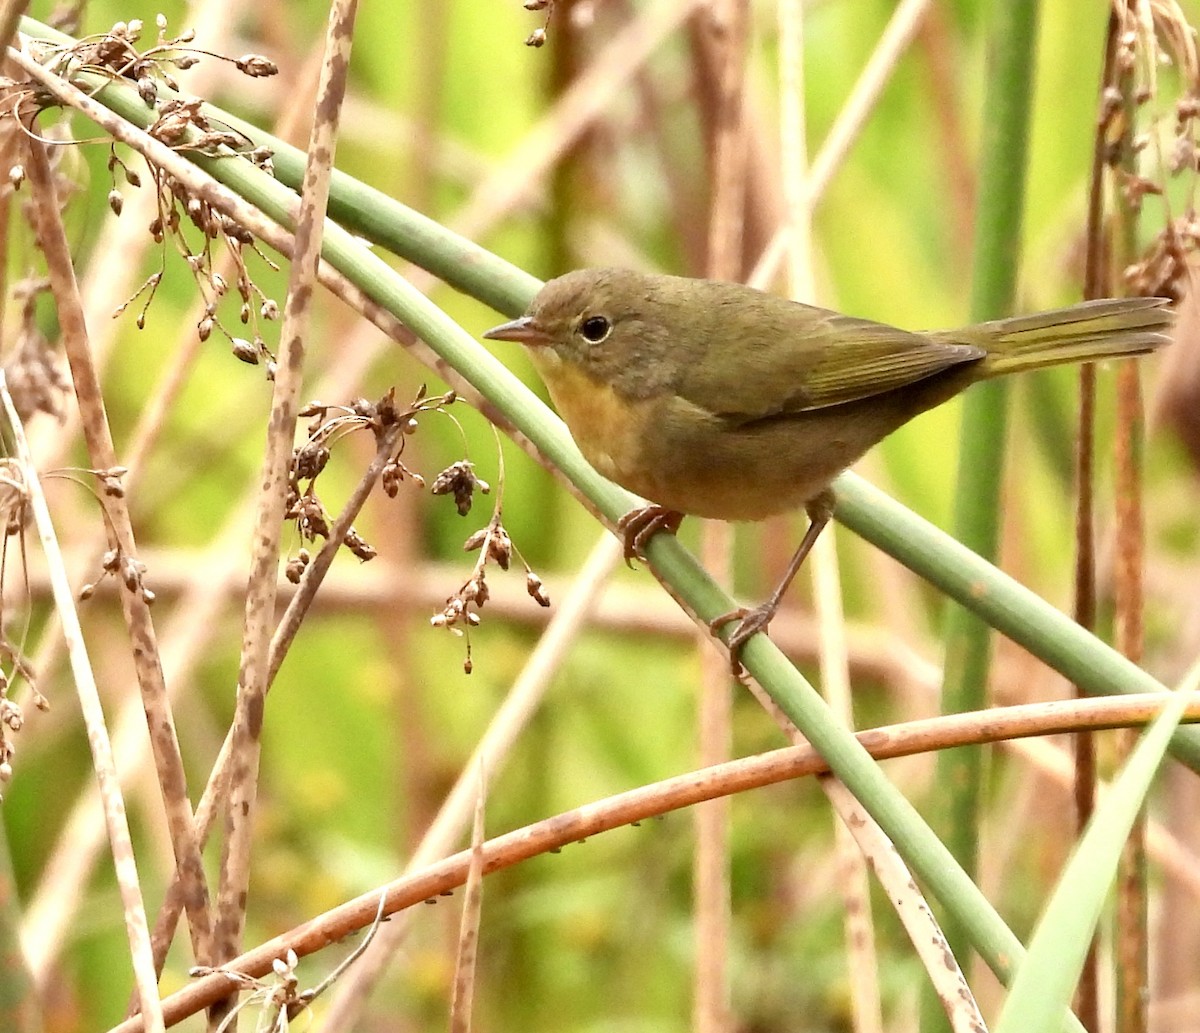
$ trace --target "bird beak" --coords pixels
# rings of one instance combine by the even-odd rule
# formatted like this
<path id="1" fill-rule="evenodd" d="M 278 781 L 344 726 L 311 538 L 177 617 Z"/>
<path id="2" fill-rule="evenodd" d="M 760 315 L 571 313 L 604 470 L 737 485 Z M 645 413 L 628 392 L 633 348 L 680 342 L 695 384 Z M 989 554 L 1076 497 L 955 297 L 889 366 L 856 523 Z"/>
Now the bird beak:
<path id="1" fill-rule="evenodd" d="M 525 316 L 518 319 L 497 326 L 483 333 L 484 338 L 492 340 L 500 340 L 516 342 L 532 347 L 548 346 L 551 342 L 549 335 L 540 327 L 531 316 Z"/>

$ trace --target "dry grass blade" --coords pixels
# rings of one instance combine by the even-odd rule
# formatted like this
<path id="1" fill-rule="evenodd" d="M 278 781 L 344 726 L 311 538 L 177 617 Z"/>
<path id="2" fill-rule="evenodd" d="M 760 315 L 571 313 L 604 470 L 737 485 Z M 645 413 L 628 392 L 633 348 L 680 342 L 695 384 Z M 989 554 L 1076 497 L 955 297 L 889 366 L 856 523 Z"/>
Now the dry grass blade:
<path id="1" fill-rule="evenodd" d="M 483 893 L 483 864 L 484 822 L 486 791 L 486 770 L 481 766 L 478 773 L 478 785 L 470 852 L 471 856 L 466 879 L 460 930 L 458 941 L 449 1026 L 451 1033 L 470 1033 L 474 998 Z"/>
<path id="2" fill-rule="evenodd" d="M 260 755 L 263 710 L 269 678 L 269 657 L 282 528 L 288 502 L 289 478 L 304 363 L 304 340 L 308 336 L 338 119 L 346 87 L 357 1 L 345 0 L 331 6 L 325 55 L 319 83 L 283 319 L 279 360 L 275 367 L 273 396 L 254 537 L 253 555 L 246 599 L 245 620 L 234 722 L 218 907 L 217 946 L 220 961 L 238 953 L 245 916 Z"/>
<path id="3" fill-rule="evenodd" d="M 810 212 L 814 210 L 878 102 L 883 90 L 919 28 L 931 0 L 901 0 L 870 58 L 817 153 L 805 180 L 796 182 L 784 176 L 784 192 L 803 190 L 805 203 Z M 797 230 L 792 221 L 778 228 L 756 264 L 752 277 L 753 282 L 771 282 L 786 253 L 809 255 L 808 241 L 793 242 L 790 235 Z M 781 97 L 786 105 L 793 105 L 787 98 L 796 95 L 796 85 L 787 78 L 797 58 L 794 41 L 789 41 L 785 25 L 801 17 L 787 12 L 793 0 L 780 0 L 781 32 Z M 785 128 L 797 115 L 794 106 L 780 111 Z M 782 145 L 787 148 L 787 135 L 785 131 Z"/>
<path id="4" fill-rule="evenodd" d="M 112 854 L 123 906 L 132 966 L 145 1029 L 155 1033 L 165 1029 L 147 928 L 147 921 L 123 798 L 115 773 L 114 760 L 101 705 L 65 566 L 62 560 L 46 500 L 37 477 L 22 426 L 3 374 L 0 370 L 0 396 L 16 445 L 18 458 L 24 468 L 25 489 L 52 578 L 55 600 L 68 645 L 70 661 L 101 795 Z"/>
<path id="5" fill-rule="evenodd" d="M 954 1033 L 979 1033 L 986 1028 L 982 1015 L 963 973 L 952 953 L 929 905 L 891 841 L 862 808 L 842 783 L 831 776 L 821 776 L 821 784 L 841 819 L 841 826 L 851 836 L 885 890 L 941 1000 Z M 873 970 L 865 972 L 851 971 L 851 980 L 868 979 L 875 989 L 874 1012 L 864 1013 L 856 1007 L 855 1030 L 883 1029 L 878 1007 L 878 973 Z M 863 957 L 865 952 L 853 950 L 852 958 Z"/>
<path id="6" fill-rule="evenodd" d="M 908 887 L 914 884 L 887 839 L 838 780 L 824 777 L 819 782 L 838 815 L 835 836 L 840 885 L 846 905 L 844 921 L 852 997 L 853 1025 L 857 1033 L 879 1033 L 882 1029 L 882 1012 L 867 862 L 886 874 L 902 868 Z M 780 41 L 780 67 L 781 157 L 787 216 L 783 231 L 788 242 L 787 283 L 789 295 L 798 300 L 811 301 L 814 291 L 811 265 L 812 199 L 817 190 L 808 167 L 804 89 L 804 14 L 800 0 L 780 0 L 778 10 Z M 816 616 L 819 629 L 819 663 L 823 690 L 833 710 L 848 727 L 853 726 L 846 633 L 834 526 L 829 526 L 817 540 L 810 555 Z M 883 857 L 867 853 L 867 849 L 883 852 Z M 888 894 L 894 904 L 901 898 Z"/>
<path id="7" fill-rule="evenodd" d="M 867 121 L 902 56 L 912 42 L 930 6 L 930 0 L 903 0 L 897 6 L 877 45 L 830 129 L 812 165 L 808 181 L 808 204 L 810 209 L 815 207 Z"/>
<path id="8" fill-rule="evenodd" d="M 43 142 L 30 138 L 28 175 L 34 196 L 38 234 L 58 312 L 63 345 L 68 358 L 89 457 L 103 491 L 102 502 L 109 545 L 103 568 L 118 577 L 122 608 L 132 646 L 132 658 L 144 706 L 176 864 L 181 870 L 194 957 L 203 964 L 211 957 L 211 921 L 206 880 L 194 832 L 179 744 L 160 662 L 157 639 L 149 608 L 154 596 L 142 581 L 145 567 L 138 558 L 129 510 L 119 481 L 124 469 L 119 465 L 107 419 L 98 372 L 95 367 L 50 163 Z"/>

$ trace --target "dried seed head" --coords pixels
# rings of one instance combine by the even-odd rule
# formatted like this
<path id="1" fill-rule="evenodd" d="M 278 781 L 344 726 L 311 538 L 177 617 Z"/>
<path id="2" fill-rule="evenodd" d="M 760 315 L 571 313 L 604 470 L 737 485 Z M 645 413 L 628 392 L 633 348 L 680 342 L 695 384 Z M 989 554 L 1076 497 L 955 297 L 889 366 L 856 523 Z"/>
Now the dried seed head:
<path id="1" fill-rule="evenodd" d="M 302 578 L 305 569 L 307 565 L 307 557 L 298 555 L 289 560 L 285 568 L 285 575 L 288 581 L 294 584 L 299 584 Z"/>
<path id="2" fill-rule="evenodd" d="M 321 473 L 327 464 L 331 454 L 329 448 L 310 442 L 294 451 L 293 464 L 293 474 L 298 479 L 312 480 Z"/>
<path id="3" fill-rule="evenodd" d="M 494 559 L 503 570 L 509 569 L 512 553 L 512 544 L 509 536 L 502 526 L 496 526 L 488 539 L 487 551 L 489 558 Z"/>
<path id="4" fill-rule="evenodd" d="M 474 491 L 477 486 L 484 494 L 490 490 L 487 484 L 478 478 L 474 472 L 473 464 L 466 460 L 460 460 L 438 474 L 430 490 L 433 495 L 453 494 L 459 514 L 465 516 L 470 510 L 472 504 Z"/>
<path id="5" fill-rule="evenodd" d="M 120 216 L 123 209 L 123 198 L 118 190 L 114 189 L 109 192 L 107 198 L 108 204 L 110 208 L 116 216 Z"/>
<path id="6" fill-rule="evenodd" d="M 539 48 L 545 44 L 547 35 L 545 28 L 540 27 L 532 31 L 525 41 L 525 45 L 530 47 Z"/>

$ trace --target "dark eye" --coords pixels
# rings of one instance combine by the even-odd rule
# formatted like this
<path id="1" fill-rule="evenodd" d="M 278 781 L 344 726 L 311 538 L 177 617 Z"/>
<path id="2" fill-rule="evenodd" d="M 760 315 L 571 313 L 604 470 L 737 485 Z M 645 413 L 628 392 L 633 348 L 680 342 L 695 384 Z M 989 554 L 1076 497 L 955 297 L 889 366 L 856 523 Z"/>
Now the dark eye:
<path id="1" fill-rule="evenodd" d="M 590 343 L 595 344 L 601 343 L 609 334 L 611 330 L 611 323 L 606 317 L 597 315 L 584 319 L 580 326 L 581 335 Z"/>

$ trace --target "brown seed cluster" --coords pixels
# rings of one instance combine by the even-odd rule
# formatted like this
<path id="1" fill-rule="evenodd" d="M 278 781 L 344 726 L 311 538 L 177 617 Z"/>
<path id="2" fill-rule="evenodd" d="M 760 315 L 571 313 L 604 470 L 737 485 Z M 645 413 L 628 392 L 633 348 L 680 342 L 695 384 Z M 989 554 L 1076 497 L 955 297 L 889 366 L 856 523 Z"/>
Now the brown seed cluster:
<path id="1" fill-rule="evenodd" d="M 1121 207 L 1131 218 L 1141 212 L 1148 198 L 1163 197 L 1163 227 L 1143 250 L 1140 258 L 1123 269 L 1123 277 L 1132 294 L 1180 298 L 1187 285 L 1189 257 L 1200 243 L 1200 221 L 1189 202 L 1181 214 L 1173 215 L 1168 193 L 1179 194 L 1178 186 L 1172 189 L 1172 180 L 1181 180 L 1190 198 L 1200 166 L 1200 146 L 1197 141 L 1197 121 L 1200 116 L 1200 69 L 1193 32 L 1165 7 L 1154 10 L 1153 24 L 1142 21 L 1132 5 L 1127 5 L 1117 36 L 1111 80 L 1101 94 L 1098 121 L 1103 160 L 1107 164 Z M 1167 120 L 1149 112 L 1163 109 L 1161 69 L 1169 65 L 1178 70 L 1178 94 Z"/>
<path id="2" fill-rule="evenodd" d="M 167 250 L 175 250 L 184 260 L 205 302 L 196 332 L 205 341 L 217 330 L 228 342 L 234 357 L 251 365 L 264 364 L 268 379 L 274 375 L 274 357 L 265 343 L 259 322 L 277 320 L 279 307 L 260 290 L 247 270 L 245 249 L 252 249 L 272 270 L 278 267 L 258 248 L 254 235 L 159 167 L 149 163 L 150 186 L 155 192 L 158 211 L 147 229 L 164 254 L 160 266 L 113 314 L 120 314 L 141 298 L 136 324 L 141 329 L 165 271 Z M 181 96 L 173 72 L 191 67 L 204 57 L 226 62 L 251 78 L 277 74 L 277 67 L 268 58 L 253 53 L 234 58 L 195 47 L 193 31 L 168 36 L 166 18 L 158 15 L 156 37 L 143 49 L 139 49 L 146 28 L 141 21 L 119 22 L 108 31 L 64 48 L 41 42 L 46 64 L 62 76 L 85 70 L 133 83 L 145 104 L 154 112 L 146 133 L 170 148 L 243 158 L 270 173 L 273 155 L 209 115 L 204 100 Z M 110 210 L 119 217 L 126 206 L 117 178 L 135 189 L 142 187 L 143 175 L 129 166 L 113 145 L 108 163 L 111 186 L 107 200 Z M 18 117 L 26 124 L 43 108 L 55 103 L 34 83 L 8 83 Z M 220 315 L 224 300 L 235 292 L 240 300 L 238 318 L 249 330 L 236 334 L 226 327 Z M 218 245 L 231 258 L 234 272 L 232 285 L 217 269 L 215 259 Z M 9 187 L 19 189 L 25 172 L 16 165 L 9 172 Z"/>
<path id="3" fill-rule="evenodd" d="M 465 551 L 478 551 L 479 555 L 470 576 L 447 601 L 443 610 L 429 618 L 434 627 L 446 628 L 464 636 L 466 643 L 464 671 L 469 674 L 473 669 L 469 630 L 481 623 L 480 611 L 490 597 L 486 576 L 489 563 L 493 562 L 507 572 L 515 555 L 525 569 L 527 593 L 541 606 L 550 607 L 550 599 L 539 576 L 532 570 L 516 548 L 502 523 L 500 503 L 499 499 L 488 523 L 468 536 L 463 547 Z M 471 464 L 457 463 L 442 473 L 449 483 L 463 483 L 465 476 L 462 467 Z M 470 507 L 469 500 L 465 508 L 459 504 L 459 513 L 465 515 Z M 445 493 L 453 490 L 447 487 Z"/>
<path id="4" fill-rule="evenodd" d="M 389 497 L 396 497 L 400 483 L 407 479 L 422 487 L 425 481 L 406 467 L 401 459 L 407 439 L 418 427 L 418 414 L 431 411 L 442 411 L 456 400 L 454 392 L 429 398 L 423 385 L 408 407 L 397 404 L 393 388 L 374 404 L 360 397 L 346 406 L 312 401 L 299 412 L 300 417 L 311 419 L 306 440 L 294 449 L 289 480 L 289 493 L 285 518 L 295 523 L 298 535 L 303 542 L 310 543 L 318 538 L 329 539 L 334 523 L 317 493 L 317 481 L 331 458 L 333 445 L 347 434 L 359 430 L 370 430 L 380 446 L 388 445 L 388 453 L 379 475 L 383 489 Z M 351 526 L 339 543 L 364 562 L 376 557 L 376 550 Z M 309 550 L 302 548 L 285 566 L 285 575 L 294 583 L 299 583 L 311 559 Z"/>

